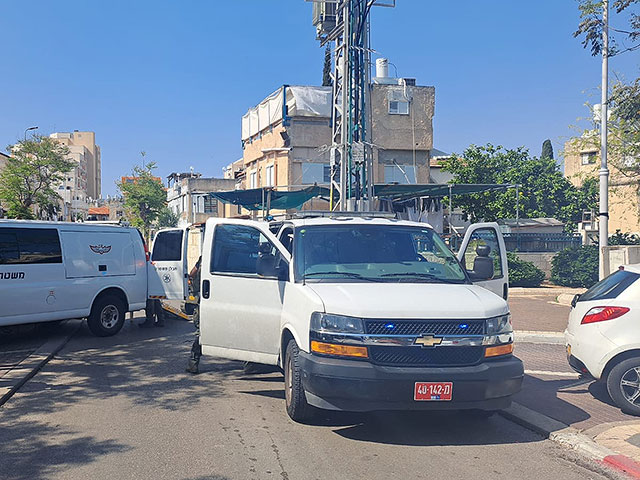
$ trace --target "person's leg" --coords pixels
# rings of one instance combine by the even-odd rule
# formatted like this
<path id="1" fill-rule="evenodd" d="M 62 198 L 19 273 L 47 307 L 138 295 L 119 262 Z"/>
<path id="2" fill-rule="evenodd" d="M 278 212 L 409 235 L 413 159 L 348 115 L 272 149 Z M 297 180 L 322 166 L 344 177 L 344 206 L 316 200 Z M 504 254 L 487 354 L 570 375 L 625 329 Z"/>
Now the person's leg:
<path id="1" fill-rule="evenodd" d="M 164 327 L 164 319 L 165 321 L 164 312 L 161 300 L 155 300 L 155 311 L 156 319 L 155 326 L 158 327 Z"/>
<path id="2" fill-rule="evenodd" d="M 152 327 L 154 323 L 154 300 L 147 299 L 145 309 L 145 321 L 137 325 L 140 327 L 145 328 Z"/>
<path id="3" fill-rule="evenodd" d="M 199 310 L 199 306 L 196 307 L 193 318 L 195 328 L 196 326 L 195 338 L 190 351 L 190 355 L 186 371 L 190 373 L 195 374 L 199 373 L 199 365 L 200 359 L 202 355 L 202 350 L 200 342 L 200 333 Z"/>

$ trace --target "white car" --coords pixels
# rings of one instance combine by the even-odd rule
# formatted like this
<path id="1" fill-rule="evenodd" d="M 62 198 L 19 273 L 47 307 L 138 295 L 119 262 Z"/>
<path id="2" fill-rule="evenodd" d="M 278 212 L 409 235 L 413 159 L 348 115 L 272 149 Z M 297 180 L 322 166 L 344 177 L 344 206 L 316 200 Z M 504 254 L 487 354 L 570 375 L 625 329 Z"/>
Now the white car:
<path id="1" fill-rule="evenodd" d="M 137 229 L 110 225 L 10 220 L 0 220 L 0 327 L 11 325 L 87 317 L 90 330 L 98 336 L 108 336 L 116 334 L 123 326 L 126 312 L 144 308 L 147 300 L 147 261 L 143 239 Z"/>
<path id="2" fill-rule="evenodd" d="M 470 226 L 457 259 L 429 225 L 386 218 L 327 213 L 328 217 L 295 219 L 277 224 L 237 219 L 207 219 L 202 254 L 200 317 L 200 341 L 205 355 L 280 366 L 284 370 L 286 410 L 293 420 L 305 420 L 315 408 L 352 411 L 426 409 L 469 409 L 490 412 L 507 407 L 520 388 L 523 376 L 522 362 L 513 355 L 513 336 L 506 296 L 508 279 L 505 245 L 497 223 Z M 175 246 L 156 264 L 156 268 L 171 267 L 163 261 L 171 259 L 179 271 L 184 271 L 185 236 L 174 232 Z M 178 280 L 165 283 L 167 299 L 177 294 L 168 287 L 184 288 Z M 153 256 L 162 243 L 156 239 Z"/>
<path id="3" fill-rule="evenodd" d="M 572 368 L 581 374 L 605 381 L 611 398 L 626 413 L 640 415 L 640 264 L 623 266 L 616 272 L 599 282 L 582 295 L 578 295 L 574 298 L 565 335 L 568 360 Z"/>

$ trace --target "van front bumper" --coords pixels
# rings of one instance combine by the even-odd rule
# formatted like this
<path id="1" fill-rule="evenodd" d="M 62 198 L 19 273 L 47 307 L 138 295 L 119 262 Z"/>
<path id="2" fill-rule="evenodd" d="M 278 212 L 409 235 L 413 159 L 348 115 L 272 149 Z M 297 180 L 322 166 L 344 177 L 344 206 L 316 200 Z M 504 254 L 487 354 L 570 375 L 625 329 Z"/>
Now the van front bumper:
<path id="1" fill-rule="evenodd" d="M 436 367 L 428 368 L 379 366 L 365 361 L 331 358 L 300 352 L 300 362 L 303 385 L 308 403 L 321 409 L 351 411 L 475 409 L 496 410 L 507 408 L 511 402 L 511 396 L 520 391 L 524 373 L 523 363 L 514 356 L 489 360 L 478 365 L 461 367 Z M 415 382 L 453 382 L 452 401 L 414 401 Z"/>

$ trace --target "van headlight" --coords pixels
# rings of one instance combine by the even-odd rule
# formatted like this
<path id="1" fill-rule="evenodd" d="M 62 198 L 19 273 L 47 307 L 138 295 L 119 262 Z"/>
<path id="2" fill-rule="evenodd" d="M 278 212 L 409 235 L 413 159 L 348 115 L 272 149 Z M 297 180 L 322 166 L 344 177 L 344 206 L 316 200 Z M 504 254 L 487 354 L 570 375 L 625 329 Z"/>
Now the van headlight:
<path id="1" fill-rule="evenodd" d="M 506 314 L 501 316 L 490 318 L 486 320 L 486 334 L 490 336 L 493 335 L 499 335 L 513 332 L 512 331 L 511 316 L 510 314 Z"/>
<path id="2" fill-rule="evenodd" d="M 364 323 L 362 318 L 352 317 L 316 312 L 314 312 L 311 317 L 311 330 L 320 333 L 333 333 L 356 334 L 364 334 Z"/>

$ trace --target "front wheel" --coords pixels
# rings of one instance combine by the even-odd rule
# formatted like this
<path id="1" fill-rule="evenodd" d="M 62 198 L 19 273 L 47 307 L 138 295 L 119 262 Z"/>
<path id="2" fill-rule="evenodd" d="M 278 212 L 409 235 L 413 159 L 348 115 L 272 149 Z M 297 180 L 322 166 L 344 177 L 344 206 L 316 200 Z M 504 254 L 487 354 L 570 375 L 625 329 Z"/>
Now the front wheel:
<path id="1" fill-rule="evenodd" d="M 94 335 L 104 337 L 114 335 L 119 332 L 124 324 L 125 316 L 125 306 L 123 301 L 119 297 L 109 295 L 100 298 L 95 301 L 90 314 L 87 320 L 88 327 Z"/>
<path id="2" fill-rule="evenodd" d="M 640 417 L 640 357 L 635 357 L 623 361 L 619 363 L 612 369 L 607 377 L 607 387 L 609 394 L 614 402 L 620 407 L 623 412 Z"/>
<path id="3" fill-rule="evenodd" d="M 286 410 L 291 419 L 297 422 L 302 422 L 309 419 L 312 415 L 312 407 L 307 403 L 305 393 L 302 384 L 302 376 L 299 359 L 299 348 L 293 338 L 288 344 L 285 352 L 284 372 L 285 392 Z"/>

